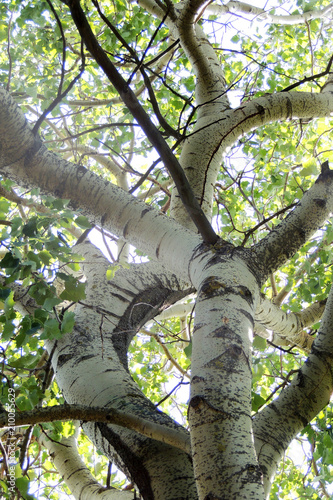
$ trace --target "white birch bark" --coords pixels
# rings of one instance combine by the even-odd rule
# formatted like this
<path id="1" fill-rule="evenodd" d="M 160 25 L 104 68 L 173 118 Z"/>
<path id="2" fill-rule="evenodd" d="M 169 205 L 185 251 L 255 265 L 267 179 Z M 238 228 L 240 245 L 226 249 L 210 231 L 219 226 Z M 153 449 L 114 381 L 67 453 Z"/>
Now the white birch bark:
<path id="1" fill-rule="evenodd" d="M 82 460 L 77 450 L 77 445 L 75 436 L 71 436 L 67 438 L 63 437 L 59 443 L 53 440 L 48 439 L 42 434 L 39 441 L 48 451 L 56 468 L 63 478 L 66 484 L 71 491 L 74 498 L 78 500 L 134 500 L 134 493 L 130 491 L 122 491 L 114 488 L 106 489 L 96 481 Z"/>
<path id="2" fill-rule="evenodd" d="M 196 196 L 208 218 L 211 218 L 213 194 L 215 179 L 210 173 L 218 170 L 221 160 L 221 156 L 214 154 L 218 145 L 219 138 L 218 131 L 220 124 L 216 125 L 216 116 L 231 108 L 226 92 L 227 88 L 222 67 L 215 52 L 202 28 L 196 22 L 196 16 L 201 2 L 184 2 L 182 6 L 177 13 L 177 19 L 174 24 L 173 28 L 180 40 L 181 45 L 185 52 L 193 68 L 196 79 L 195 97 L 198 109 L 196 119 L 196 124 L 193 130 L 193 135 L 184 141 L 180 158 L 180 162 Z M 184 211 L 184 207 L 176 190 L 174 188 L 172 197 L 171 210 L 172 216 L 186 227 L 195 228 L 188 215 Z M 208 168 L 212 162 L 214 168 Z"/>
<path id="3" fill-rule="evenodd" d="M 304 195 L 299 203 L 291 213 L 253 248 L 253 252 L 256 256 L 258 265 L 260 266 L 266 278 L 288 260 L 305 242 L 309 240 L 331 215 L 333 208 L 333 172 L 327 168 L 323 170 L 315 183 Z"/>
<path id="4" fill-rule="evenodd" d="M 330 20 L 333 7 L 331 4 L 322 9 L 310 10 L 301 14 L 279 15 L 274 15 L 262 8 L 240 1 L 232 0 L 223 5 L 210 4 L 207 9 L 209 13 L 220 15 L 241 13 L 250 15 L 253 18 L 271 23 L 283 25 L 294 25 L 308 22 L 314 19 L 325 19 Z"/>
<path id="5" fill-rule="evenodd" d="M 316 302 L 312 304 L 307 308 L 297 313 L 288 313 L 283 311 L 277 306 L 267 299 L 261 298 L 260 304 L 257 308 L 255 317 L 256 321 L 255 328 L 255 332 L 279 346 L 288 345 L 295 345 L 308 352 L 310 352 L 314 338 L 302 330 L 311 326 L 320 320 L 325 309 L 325 301 L 321 302 Z M 265 335 L 261 332 L 256 332 L 259 325 L 272 332 Z"/>
<path id="6" fill-rule="evenodd" d="M 182 441 L 187 440 L 187 432 L 166 415 L 156 410 L 154 406 L 142 393 L 130 375 L 127 365 L 127 349 L 130 341 L 142 325 L 161 309 L 187 293 L 182 291 L 183 284 L 174 276 L 162 272 L 158 265 L 150 263 L 119 270 L 111 282 L 107 282 L 106 273 L 108 262 L 90 243 L 82 243 L 76 248 L 85 258 L 83 268 L 87 281 L 85 305 L 79 304 L 76 309 L 76 323 L 72 333 L 64 336 L 56 342 L 47 342 L 48 351 L 53 351 L 52 362 L 58 384 L 69 404 L 79 403 L 88 406 L 109 407 L 170 427 L 173 433 L 178 432 Z M 84 431 L 101 451 L 114 460 L 121 469 L 137 484 L 144 498 L 160 498 L 172 500 L 187 495 L 189 500 L 197 498 L 191 463 L 188 455 L 175 447 L 145 437 L 135 432 L 119 426 L 102 423 L 87 422 L 83 424 Z M 161 478 L 160 470 L 164 471 Z"/>
<path id="7" fill-rule="evenodd" d="M 312 351 L 307 361 L 301 368 L 288 387 L 283 390 L 279 397 L 254 418 L 254 426 L 255 444 L 264 479 L 265 490 L 267 497 L 273 480 L 276 469 L 286 449 L 294 438 L 318 413 L 322 409 L 328 404 L 333 390 L 333 379 L 332 375 L 333 357 L 333 292 L 331 291 L 328 298 L 320 329 L 312 347 Z"/>
<path id="8" fill-rule="evenodd" d="M 242 256 L 231 250 L 231 254 L 223 252 L 214 256 L 199 251 L 191 263 L 192 277 L 193 281 L 199 289 L 193 337 L 192 381 L 189 408 L 189 418 L 194 468 L 199 498 L 215 498 L 264 499 L 261 481 L 261 474 L 253 444 L 251 417 L 251 354 L 254 314 L 259 297 L 259 288 L 257 280 L 244 261 Z"/>
<path id="9" fill-rule="evenodd" d="M 87 258 L 85 269 L 89 279 L 86 304 L 77 307 L 77 320 L 73 334 L 63 337 L 57 344 L 53 360 L 58 382 L 68 401 L 91 405 L 108 405 L 134 413 L 183 432 L 172 420 L 156 411 L 136 387 L 127 370 L 126 359 L 128 343 L 138 328 L 162 306 L 180 297 L 185 286 L 179 279 L 190 282 L 199 290 L 193 346 L 193 371 L 189 414 L 195 474 L 200 498 L 264 498 L 259 465 L 253 442 L 250 399 L 251 365 L 250 361 L 252 329 L 261 283 L 268 273 L 286 261 L 325 221 L 332 207 L 331 176 L 323 176 L 307 194 L 298 208 L 251 252 L 243 252 L 227 246 L 199 249 L 200 238 L 138 200 L 83 168 L 64 161 L 46 150 L 32 133 L 14 102 L 5 91 L 0 90 L 1 173 L 27 187 L 39 186 L 42 192 L 70 199 L 72 207 L 82 210 L 92 221 L 131 243 L 161 263 L 158 268 L 143 266 L 129 272 L 119 272 L 113 283 L 106 283 L 104 263 L 94 256 Z M 281 119 L 332 116 L 333 99 L 328 86 L 322 94 L 291 92 L 261 97 L 232 110 L 227 109 L 223 76 L 210 47 L 199 28 L 187 32 L 186 27 L 194 21 L 200 2 L 192 7 L 189 3 L 174 24 L 197 74 L 199 112 L 197 127 L 187 139 L 182 159 L 197 193 L 207 210 L 223 152 L 243 134 L 268 122 Z M 102 424 L 84 424 L 85 431 L 108 456 L 116 456 L 119 464 L 132 476 L 147 499 L 197 498 L 189 456 L 174 448 L 139 436 L 134 432 Z M 292 397 L 288 391 L 255 420 L 257 454 L 265 477 L 266 493 L 277 462 L 292 437 L 327 399 L 331 381 L 332 352 L 325 347 L 322 333 L 309 362 L 293 387 L 299 391 L 299 400 L 289 409 L 290 421 L 282 430 L 282 420 Z M 315 394 L 318 374 L 325 381 L 319 395 Z M 204 56 L 209 57 L 213 70 L 208 74 Z M 180 204 L 178 218 L 187 226 Z M 301 399 L 314 403 L 306 410 Z M 155 12 L 164 10 L 157 5 L 150 4 Z M 292 234 L 291 244 L 285 239 Z"/>
<path id="10" fill-rule="evenodd" d="M 170 218 L 114 185 L 81 166 L 72 164 L 60 158 L 46 149 L 38 138 L 34 137 L 23 114 L 8 93 L 0 88 L 0 134 L 1 140 L 0 163 L 0 173 L 26 187 L 39 187 L 43 193 L 48 193 L 58 197 L 71 200 L 71 206 L 87 216 L 91 222 L 105 228 L 154 258 L 163 261 L 166 266 L 170 265 L 178 267 L 175 271 L 181 276 L 188 277 L 186 266 L 194 249 L 202 241 L 197 235 L 183 228 Z M 16 146 L 19 137 L 20 149 Z"/>

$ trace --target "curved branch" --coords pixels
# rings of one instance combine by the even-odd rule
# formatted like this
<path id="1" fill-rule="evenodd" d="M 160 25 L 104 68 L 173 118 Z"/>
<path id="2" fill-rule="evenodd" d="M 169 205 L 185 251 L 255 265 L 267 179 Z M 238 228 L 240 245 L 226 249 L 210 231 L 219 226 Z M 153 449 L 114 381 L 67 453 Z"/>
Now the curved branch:
<path id="1" fill-rule="evenodd" d="M 333 359 L 333 287 L 330 292 L 320 328 L 317 336 L 314 341 L 311 354 L 297 374 L 290 385 L 283 390 L 279 397 L 262 410 L 259 414 L 254 417 L 254 426 L 255 444 L 260 464 L 264 473 L 265 491 L 269 491 L 271 482 L 277 467 L 286 449 L 294 438 L 328 403 L 333 390 L 333 379 L 332 375 Z"/>
<path id="2" fill-rule="evenodd" d="M 160 4 L 160 3 L 153 0 L 138 0 L 138 4 L 144 9 L 148 12 L 152 14 L 157 18 L 161 20 L 162 20 L 165 15 L 166 8 Z"/>
<path id="3" fill-rule="evenodd" d="M 121 491 L 115 488 L 104 489 L 96 480 L 92 475 L 89 470 L 83 462 L 78 452 L 75 436 L 64 437 L 58 442 L 48 439 L 43 433 L 39 439 L 40 443 L 47 449 L 57 470 L 60 474 L 76 499 L 85 500 L 134 500 L 135 496 L 133 492 L 127 491 Z"/>
<path id="4" fill-rule="evenodd" d="M 224 72 L 216 53 L 203 30 L 196 22 L 197 9 L 202 2 L 192 2 L 188 1 L 180 11 L 178 19 L 174 24 L 182 46 L 194 71 L 196 77 L 195 86 L 195 97 L 198 108 L 196 125 L 194 131 L 195 136 L 188 136 L 183 147 L 180 162 L 191 185 L 194 193 L 207 216 L 211 218 L 213 194 L 213 187 L 216 179 L 208 174 L 207 164 L 214 163 L 214 168 L 210 168 L 210 172 L 216 172 L 219 168 L 222 156 L 214 154 L 218 147 L 220 138 L 219 131 L 220 126 L 216 121 L 216 117 L 230 108 Z M 172 216 L 186 227 L 191 227 L 191 223 L 182 206 L 180 193 L 175 189 L 172 196 L 171 209 Z"/>
<path id="5" fill-rule="evenodd" d="M 284 92 L 286 93 L 269 94 L 244 103 L 238 107 L 232 110 L 225 111 L 221 117 L 216 117 L 215 123 L 220 123 L 220 141 L 215 155 L 221 146 L 224 150 L 232 145 L 241 137 L 252 130 L 271 122 L 281 120 L 287 120 L 295 118 L 304 119 L 310 119 L 322 117 L 330 117 L 333 113 L 333 96 L 331 92 L 312 93 L 308 92 Z M 187 136 L 190 137 L 199 131 L 195 131 Z M 210 128 L 209 124 L 204 128 Z"/>
<path id="6" fill-rule="evenodd" d="M 284 342 L 285 345 L 293 344 L 310 353 L 314 338 L 302 330 L 312 325 L 320 320 L 325 309 L 326 301 L 315 302 L 301 312 L 295 313 L 287 313 L 283 311 L 277 306 L 264 297 L 260 302 L 256 310 L 255 319 L 257 328 L 257 323 L 273 332 L 270 339 L 274 344 L 280 345 Z"/>
<path id="7" fill-rule="evenodd" d="M 264 20 L 274 24 L 289 25 L 294 25 L 308 22 L 313 19 L 321 19 L 327 17 L 333 9 L 333 3 L 320 10 L 312 10 L 305 12 L 302 14 L 278 15 L 271 14 L 264 9 L 239 1 L 232 0 L 224 5 L 211 4 L 207 9 L 209 13 L 216 14 L 228 14 L 239 13 L 248 14 L 261 20 Z"/>

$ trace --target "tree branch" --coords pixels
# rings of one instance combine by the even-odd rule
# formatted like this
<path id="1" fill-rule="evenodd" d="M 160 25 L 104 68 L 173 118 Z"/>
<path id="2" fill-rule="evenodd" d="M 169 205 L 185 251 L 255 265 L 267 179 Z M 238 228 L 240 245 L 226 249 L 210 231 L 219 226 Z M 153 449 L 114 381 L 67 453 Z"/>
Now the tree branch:
<path id="1" fill-rule="evenodd" d="M 315 302 L 305 309 L 297 313 L 287 313 L 283 311 L 269 300 L 264 298 L 260 302 L 256 310 L 255 321 L 264 327 L 272 331 L 273 334 L 270 340 L 278 345 L 283 345 L 279 342 L 284 341 L 288 345 L 293 344 L 308 352 L 310 352 L 314 338 L 305 332 L 303 332 L 304 328 L 311 326 L 320 320 L 325 309 L 326 301 Z"/>
<path id="2" fill-rule="evenodd" d="M 85 500 L 135 500 L 136 496 L 133 492 L 127 491 L 122 491 L 112 487 L 108 489 L 102 487 L 93 476 L 82 460 L 78 452 L 75 436 L 63 437 L 60 442 L 48 439 L 46 435 L 42 434 L 39 439 L 39 442 L 48 449 L 51 458 L 57 470 L 62 477 L 76 499 Z"/>
<path id="3" fill-rule="evenodd" d="M 322 163 L 322 171 L 315 183 L 304 195 L 302 199 L 294 210 L 264 238 L 257 244 L 253 247 L 253 251 L 262 269 L 265 279 L 273 272 L 282 266 L 286 261 L 292 257 L 295 253 L 321 226 L 328 218 L 333 209 L 333 171 L 328 169 L 328 162 Z"/>
<path id="4" fill-rule="evenodd" d="M 152 122 L 132 91 L 99 44 L 86 18 L 78 0 L 68 0 L 67 3 L 69 5 L 73 19 L 82 38 L 87 48 L 107 77 L 117 90 L 124 103 L 142 128 L 149 140 L 156 149 L 174 181 L 177 187 L 180 196 L 184 205 L 202 237 L 206 243 L 215 244 L 218 238 L 211 226 L 193 193 L 190 185 L 178 161 L 158 130 Z"/>
<path id="5" fill-rule="evenodd" d="M 46 149 L 39 137 L 34 136 L 23 114 L 9 94 L 0 87 L 0 135 L 2 146 L 0 158 L 0 173 L 23 186 L 38 187 L 43 194 L 51 194 L 59 198 L 70 199 L 71 208 L 80 207 L 81 213 L 87 216 L 91 223 L 104 228 L 127 241 L 143 252 L 158 260 L 164 261 L 164 265 L 177 268 L 176 273 L 188 280 L 188 271 L 184 262 L 188 262 L 195 247 L 202 241 L 197 234 L 187 230 L 159 211 L 131 195 L 80 165 L 75 165 L 63 160 L 57 155 Z M 184 256 L 185 261 L 179 258 L 180 254 Z M 16 147 L 20 140 L 20 148 Z"/>
<path id="6" fill-rule="evenodd" d="M 167 426 L 155 423 L 133 415 L 117 410 L 108 408 L 90 407 L 76 404 L 70 405 L 51 406 L 53 407 L 35 408 L 34 410 L 23 412 L 16 412 L 15 417 L 15 427 L 57 421 L 79 420 L 82 422 L 94 421 L 117 425 L 133 430 L 145 436 L 165 443 L 190 453 L 190 447 L 189 434 L 181 426 L 176 430 Z M 0 428 L 8 426 L 8 413 L 3 411 L 0 415 Z"/>
<path id="7" fill-rule="evenodd" d="M 261 8 L 249 4 L 247 3 L 233 0 L 223 5 L 212 4 L 208 8 L 209 13 L 218 14 L 228 14 L 239 13 L 248 14 L 261 20 L 265 20 L 275 24 L 288 25 L 293 25 L 307 22 L 313 19 L 324 18 L 333 10 L 333 3 L 320 10 L 310 10 L 301 14 L 279 15 L 273 15 Z"/>
<path id="8" fill-rule="evenodd" d="M 277 398 L 254 417 L 254 426 L 255 444 L 260 464 L 265 473 L 264 481 L 266 491 L 268 491 L 276 469 L 286 449 L 294 438 L 328 403 L 333 390 L 333 379 L 332 375 L 333 359 L 333 287 L 329 295 L 319 331 L 314 341 L 311 354 L 296 375 L 289 386 L 285 388 Z"/>

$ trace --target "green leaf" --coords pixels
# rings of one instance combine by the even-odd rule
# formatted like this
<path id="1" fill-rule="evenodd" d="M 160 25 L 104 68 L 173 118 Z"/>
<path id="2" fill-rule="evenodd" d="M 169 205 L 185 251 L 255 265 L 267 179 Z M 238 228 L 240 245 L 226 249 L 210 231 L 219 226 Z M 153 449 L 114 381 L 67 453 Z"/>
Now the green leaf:
<path id="1" fill-rule="evenodd" d="M 257 335 L 254 337 L 253 344 L 253 348 L 258 350 L 260 351 L 264 351 L 267 347 L 267 340 Z"/>
<path id="2" fill-rule="evenodd" d="M 184 352 L 187 358 L 190 359 L 191 359 L 192 355 L 192 342 L 191 342 L 184 348 Z"/>
<path id="3" fill-rule="evenodd" d="M 2 301 L 8 298 L 11 292 L 12 291 L 8 288 L 0 288 L 0 300 L 2 300 Z"/>
<path id="4" fill-rule="evenodd" d="M 318 169 L 316 161 L 314 159 L 304 163 L 304 166 L 299 173 L 299 174 L 301 177 L 305 177 L 313 175 L 318 175 Z"/>
<path id="5" fill-rule="evenodd" d="M 11 339 L 14 333 L 15 327 L 15 325 L 10 321 L 6 321 L 6 323 L 5 323 L 1 337 L 1 338 L 3 341 L 7 341 Z"/>
<path id="6" fill-rule="evenodd" d="M 36 237 L 38 233 L 37 226 L 37 219 L 31 219 L 24 225 L 22 231 L 23 235 L 27 236 L 28 237 L 32 237 L 32 238 Z"/>
<path id="7" fill-rule="evenodd" d="M 16 404 L 20 411 L 28 411 L 32 409 L 33 409 L 33 405 L 29 399 L 25 396 L 23 395 L 21 395 L 16 398 Z"/>
<path id="8" fill-rule="evenodd" d="M 25 476 L 23 476 L 16 479 L 16 485 L 20 492 L 24 500 L 36 500 L 36 497 L 28 493 L 28 488 L 29 490 L 30 483 L 29 479 Z"/>
<path id="9" fill-rule="evenodd" d="M 41 336 L 42 340 L 46 338 L 52 340 L 61 338 L 62 334 L 59 323 L 56 319 L 52 318 L 49 319 L 44 322 L 44 331 Z"/>
<path id="10" fill-rule="evenodd" d="M 75 218 L 75 223 L 80 227 L 83 229 L 89 229 L 92 227 L 91 224 L 87 218 L 88 217 L 83 216 L 79 216 Z"/>
<path id="11" fill-rule="evenodd" d="M 64 333 L 70 333 L 72 330 L 74 326 L 75 322 L 75 313 L 70 311 L 66 311 L 64 314 L 61 325 L 61 331 Z"/>
<path id="12" fill-rule="evenodd" d="M 113 265 L 109 267 L 106 272 L 106 277 L 108 281 L 111 281 L 113 279 L 116 272 L 120 267 L 120 265 Z"/>
<path id="13" fill-rule="evenodd" d="M 10 269 L 15 269 L 19 265 L 20 261 L 19 259 L 13 256 L 12 252 L 7 252 L 3 258 L 0 262 L 0 266 L 1 268 Z"/>
<path id="14" fill-rule="evenodd" d="M 74 278 L 70 276 L 66 278 L 65 285 L 65 290 L 61 293 L 60 298 L 63 300 L 65 300 L 73 302 L 77 302 L 85 299 L 85 284 L 78 281 Z"/>
<path id="15" fill-rule="evenodd" d="M 259 408 L 265 404 L 265 399 L 259 395 L 255 393 L 253 394 L 252 403 L 252 411 L 257 412 Z"/>
<path id="16" fill-rule="evenodd" d="M 44 251 L 39 252 L 38 256 L 41 261 L 46 265 L 49 265 L 52 259 L 52 256 L 50 252 L 46 250 L 42 250 Z"/>
<path id="17" fill-rule="evenodd" d="M 43 302 L 43 307 L 48 311 L 52 311 L 54 307 L 55 307 L 61 303 L 62 301 L 61 299 L 54 297 L 55 298 L 52 297 L 48 298 Z"/>

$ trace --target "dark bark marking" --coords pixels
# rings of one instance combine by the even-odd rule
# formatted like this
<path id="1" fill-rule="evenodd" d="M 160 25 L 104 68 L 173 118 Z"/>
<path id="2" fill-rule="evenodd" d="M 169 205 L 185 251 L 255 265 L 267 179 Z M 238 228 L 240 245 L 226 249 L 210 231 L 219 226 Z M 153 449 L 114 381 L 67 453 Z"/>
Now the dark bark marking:
<path id="1" fill-rule="evenodd" d="M 166 305 L 170 305 L 187 295 L 188 291 L 181 291 L 169 289 L 159 280 L 155 278 L 155 282 L 149 287 L 135 295 L 133 294 L 133 299 L 129 304 L 112 333 L 112 342 L 115 349 L 123 366 L 128 370 L 127 361 L 127 351 L 129 343 L 140 327 L 158 314 Z"/>
<path id="2" fill-rule="evenodd" d="M 159 258 L 159 257 L 161 242 L 157 245 L 157 246 L 155 254 L 157 259 Z"/>
<path id="3" fill-rule="evenodd" d="M 265 474 L 265 477 L 268 473 L 268 469 L 267 466 L 263 465 L 261 465 L 261 470 L 264 476 Z M 259 451 L 259 455 L 260 457 L 260 453 Z"/>
<path id="4" fill-rule="evenodd" d="M 141 213 L 141 218 L 142 218 L 149 212 L 151 211 L 149 210 L 151 209 L 148 208 L 144 209 Z"/>
<path id="5" fill-rule="evenodd" d="M 127 298 L 120 294 L 115 293 L 111 293 L 111 296 L 120 301 L 125 303 L 129 303 L 130 302 Z M 130 291 L 124 292 L 128 294 L 133 296 L 135 294 L 128 292 Z M 111 281 L 113 280 L 109 281 L 107 282 L 109 283 L 113 282 Z"/>
<path id="6" fill-rule="evenodd" d="M 326 364 L 327 368 L 327 370 L 331 370 L 332 368 L 333 347 L 333 345 L 330 351 L 325 350 L 325 351 L 320 350 L 316 348 L 313 343 L 311 353 L 317 356 L 322 362 Z M 320 333 L 324 334 L 323 333 L 320 329 L 318 333 L 319 334 Z M 307 364 L 311 361 L 307 360 L 306 362 Z M 333 374 L 332 372 L 332 376 L 333 378 Z"/>
<path id="7" fill-rule="evenodd" d="M 238 342 L 239 346 L 240 345 L 242 344 L 242 340 L 240 336 L 239 335 L 235 333 L 233 329 L 232 329 L 225 324 L 220 327 L 214 330 L 213 331 L 210 335 L 211 337 L 216 338 L 227 338 L 234 342 Z"/>
<path id="8" fill-rule="evenodd" d="M 72 476 L 76 474 L 77 472 L 81 470 L 85 471 L 86 469 L 86 467 L 82 467 L 80 468 L 76 468 L 68 477 L 68 479 Z M 88 484 L 86 485 L 89 486 L 89 484 L 96 484 L 92 481 Z M 67 461 L 69 460 L 65 460 L 65 464 Z"/>
<path id="9" fill-rule="evenodd" d="M 70 388 L 72 388 L 76 383 L 79 379 L 81 377 L 76 377 L 72 382 L 70 385 Z"/>
<path id="10" fill-rule="evenodd" d="M 84 166 L 80 165 L 78 165 L 75 171 L 77 179 L 80 180 L 86 175 L 88 171 Z"/>
<path id="11" fill-rule="evenodd" d="M 78 363 L 88 360 L 97 356 L 94 354 L 90 354 L 92 355 L 86 355 L 79 358 L 78 359 Z"/>
<path id="12" fill-rule="evenodd" d="M 292 104 L 289 98 L 287 98 L 286 103 L 287 112 L 286 119 L 291 118 L 292 118 L 293 113 Z"/>
<path id="13" fill-rule="evenodd" d="M 199 292 L 201 294 L 202 294 L 208 298 L 209 298 L 213 297 L 217 295 L 221 295 L 226 287 L 226 285 L 218 280 L 215 276 L 210 276 L 205 279 L 201 285 Z"/>
<path id="14" fill-rule="evenodd" d="M 240 295 L 246 300 L 247 304 L 248 302 L 251 306 L 253 303 L 252 294 L 248 288 L 244 286 L 241 285 L 239 286 L 238 287 Z"/>
<path id="15" fill-rule="evenodd" d="M 327 203 L 326 202 L 324 199 L 315 199 L 313 200 L 316 205 L 321 208 L 325 208 Z"/>
<path id="16" fill-rule="evenodd" d="M 129 475 L 133 481 L 138 487 L 141 494 L 144 500 L 155 500 L 155 498 L 151 486 L 151 480 L 148 472 L 144 465 L 141 457 L 131 451 L 129 447 L 123 442 L 119 435 L 112 430 L 107 424 L 101 423 L 96 423 L 103 437 L 116 451 L 127 468 Z"/>
<path id="17" fill-rule="evenodd" d="M 265 113 L 265 108 L 261 105 L 257 103 L 255 104 L 257 105 L 255 105 L 257 109 L 262 120 L 264 120 L 266 112 Z"/>
<path id="18" fill-rule="evenodd" d="M 28 167 L 30 164 L 32 159 L 35 155 L 42 147 L 46 149 L 43 145 L 42 141 L 38 135 L 37 135 L 34 142 L 32 146 L 26 153 L 24 157 L 24 168 Z M 26 123 L 25 122 L 21 129 L 24 129 L 26 125 Z"/>
<path id="19" fill-rule="evenodd" d="M 299 371 L 297 375 L 297 384 L 300 388 L 304 388 L 305 386 L 305 379 L 303 374 L 302 371 Z"/>
<path id="20" fill-rule="evenodd" d="M 308 425 L 309 421 L 313 419 L 312 418 L 311 416 L 309 419 L 305 417 L 301 414 L 297 412 L 296 415 L 298 419 L 299 419 L 302 424 L 304 428 Z M 329 402 L 330 401 L 327 401 L 327 405 Z"/>
<path id="21" fill-rule="evenodd" d="M 234 359 L 238 358 L 242 353 L 243 352 L 242 348 L 236 345 L 232 345 L 231 347 L 230 345 L 229 351 Z"/>
<path id="22" fill-rule="evenodd" d="M 322 182 L 331 182 L 331 180 L 333 176 L 333 170 L 330 169 L 328 161 L 326 161 L 321 164 L 321 174 L 320 174 L 315 182 L 315 183 Z"/>
<path id="23" fill-rule="evenodd" d="M 189 408 L 193 408 L 195 412 L 196 411 L 200 409 L 199 408 L 204 401 L 204 398 L 205 397 L 197 395 L 199 396 L 194 396 L 194 397 L 190 399 L 189 404 Z"/>
<path id="24" fill-rule="evenodd" d="M 199 294 L 201 294 L 200 300 L 204 300 L 205 298 L 209 299 L 216 296 L 222 296 L 230 294 L 235 295 L 239 295 L 244 298 L 249 305 L 253 304 L 252 294 L 248 288 L 242 285 L 234 286 L 228 286 L 220 280 L 215 276 L 208 276 L 203 282 L 199 290 Z"/>
<path id="25" fill-rule="evenodd" d="M 130 222 L 127 222 L 124 227 L 123 230 L 123 238 L 126 239 L 126 237 L 128 230 Z"/>
<path id="26" fill-rule="evenodd" d="M 270 410 L 271 408 L 277 415 L 281 416 L 281 413 L 278 409 L 275 403 L 273 402 L 268 406 L 270 406 Z"/>
<path id="27" fill-rule="evenodd" d="M 57 364 L 58 367 L 61 367 L 66 363 L 72 359 L 72 355 L 70 354 L 63 354 L 58 357 Z"/>
<path id="28" fill-rule="evenodd" d="M 126 294 L 132 297 L 136 297 L 134 296 L 138 295 L 134 292 L 126 288 L 122 287 L 121 287 L 118 285 L 113 281 L 112 282 L 112 286 L 121 292 L 121 294 Z M 140 289 L 138 287 L 137 289 L 138 293 L 140 293 Z M 113 292 L 112 295 L 114 295 L 116 296 Z"/>
<path id="29" fill-rule="evenodd" d="M 237 309 L 236 310 L 240 312 L 240 314 L 244 315 L 250 322 L 253 328 L 254 324 L 254 319 L 252 315 L 247 311 L 241 308 Z"/>
<path id="30" fill-rule="evenodd" d="M 193 334 L 197 331 L 206 326 L 206 323 L 202 322 L 200 323 L 198 323 L 194 325 L 193 330 Z"/>
<path id="31" fill-rule="evenodd" d="M 247 464 L 241 471 L 246 473 L 242 476 L 241 481 L 242 485 L 245 486 L 249 483 L 261 485 L 262 483 L 262 471 L 260 466 L 255 464 Z"/>
<path id="32" fill-rule="evenodd" d="M 216 329 L 211 333 L 211 337 L 216 338 L 224 338 L 228 336 L 231 338 L 231 337 L 233 334 L 233 330 L 227 326 L 225 325 Z"/>

